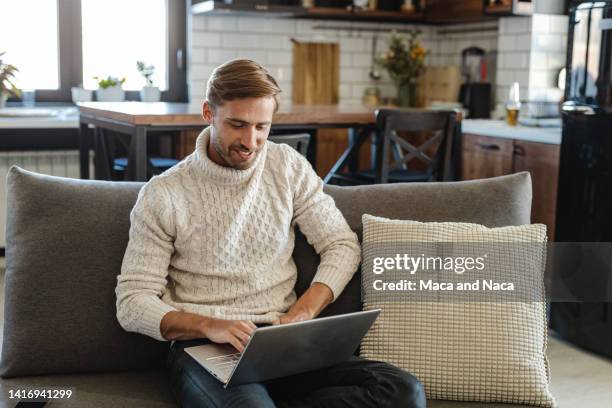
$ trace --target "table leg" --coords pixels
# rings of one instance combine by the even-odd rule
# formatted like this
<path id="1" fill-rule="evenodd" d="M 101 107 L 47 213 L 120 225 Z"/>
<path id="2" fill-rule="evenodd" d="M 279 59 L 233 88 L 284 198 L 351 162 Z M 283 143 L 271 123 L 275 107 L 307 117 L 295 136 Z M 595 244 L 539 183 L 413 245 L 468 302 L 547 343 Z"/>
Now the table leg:
<path id="1" fill-rule="evenodd" d="M 354 154 L 348 163 L 348 165 L 350 172 L 354 172 L 358 171 L 359 163 L 359 158 L 357 154 Z M 358 138 L 358 134 L 354 128 L 350 128 L 349 130 L 348 128 L 348 138 L 349 146 L 353 145 L 357 142 Z"/>
<path id="2" fill-rule="evenodd" d="M 147 153 L 147 129 L 143 126 L 136 126 L 135 131 L 131 139 L 130 154 L 128 158 L 128 179 L 134 181 L 147 181 L 147 164 L 148 160 Z"/>
<path id="3" fill-rule="evenodd" d="M 79 129 L 78 137 L 79 145 L 79 154 L 80 176 L 81 179 L 90 179 L 89 168 L 89 153 L 92 146 L 91 137 L 88 124 L 84 122 L 80 122 Z"/>
<path id="4" fill-rule="evenodd" d="M 109 149 L 109 142 L 108 137 L 113 137 L 113 135 L 107 135 L 105 129 L 100 127 L 96 127 L 94 135 L 95 167 L 95 180 L 105 180 L 109 181 L 112 180 L 112 172 L 113 160 L 112 153 Z"/>

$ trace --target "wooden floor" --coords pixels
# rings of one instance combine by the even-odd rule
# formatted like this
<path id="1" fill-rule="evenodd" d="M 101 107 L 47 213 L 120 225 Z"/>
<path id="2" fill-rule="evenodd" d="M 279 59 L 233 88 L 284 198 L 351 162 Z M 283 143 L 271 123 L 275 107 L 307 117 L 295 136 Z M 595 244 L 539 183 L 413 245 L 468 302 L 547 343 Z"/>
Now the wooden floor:
<path id="1" fill-rule="evenodd" d="M 548 349 L 548 355 L 551 368 L 551 390 L 558 403 L 560 408 L 610 408 L 612 404 L 612 361 L 584 351 L 559 339 L 551 332 Z M 0 258 L 0 309 L 0 316 L 4 316 L 4 258 Z M 2 333 L 3 319 L 0 319 L 0 344 Z"/>

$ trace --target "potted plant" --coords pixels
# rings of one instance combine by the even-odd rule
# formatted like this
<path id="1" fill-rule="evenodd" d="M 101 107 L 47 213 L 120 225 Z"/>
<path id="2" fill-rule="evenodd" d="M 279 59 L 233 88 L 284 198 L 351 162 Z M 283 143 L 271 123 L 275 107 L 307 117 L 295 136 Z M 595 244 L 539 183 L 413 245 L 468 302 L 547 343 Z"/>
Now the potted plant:
<path id="1" fill-rule="evenodd" d="M 107 78 L 102 79 L 98 77 L 93 77 L 98 83 L 98 88 L 96 92 L 97 100 L 104 102 L 112 102 L 123 101 L 125 98 L 125 93 L 122 88 L 122 84 L 126 81 L 126 77 L 119 79 L 115 77 L 108 76 Z"/>
<path id="2" fill-rule="evenodd" d="M 1 52 L 0 55 L 0 109 L 2 109 L 6 106 L 6 102 L 9 96 L 12 95 L 17 97 L 21 97 L 21 92 L 15 85 L 13 81 L 15 72 L 18 72 L 18 69 L 14 66 L 10 64 L 4 64 L 1 58 L 6 52 Z"/>
<path id="3" fill-rule="evenodd" d="M 388 51 L 382 57 L 377 59 L 378 64 L 387 70 L 391 79 L 395 82 L 398 91 L 397 98 L 397 104 L 402 107 L 407 107 L 416 106 L 416 91 L 417 81 L 424 71 L 424 61 L 427 51 L 423 48 L 418 40 L 420 34 L 420 30 L 412 30 L 406 39 L 393 32 L 390 38 Z"/>
<path id="4" fill-rule="evenodd" d="M 147 65 L 141 61 L 137 61 L 137 69 L 140 74 L 145 78 L 146 82 L 145 86 L 143 86 L 140 93 L 141 101 L 146 102 L 159 102 L 161 95 L 159 87 L 154 86 L 153 83 L 152 76 L 153 76 L 155 67 L 152 65 Z"/>

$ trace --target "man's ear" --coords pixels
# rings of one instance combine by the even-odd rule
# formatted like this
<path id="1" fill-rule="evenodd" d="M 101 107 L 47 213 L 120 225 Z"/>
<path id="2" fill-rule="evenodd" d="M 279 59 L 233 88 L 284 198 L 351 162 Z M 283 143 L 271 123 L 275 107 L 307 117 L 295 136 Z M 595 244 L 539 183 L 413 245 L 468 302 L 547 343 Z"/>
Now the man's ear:
<path id="1" fill-rule="evenodd" d="M 208 101 L 204 101 L 203 105 L 202 106 L 202 116 L 205 121 L 209 124 L 212 124 L 214 114 L 210 105 Z"/>

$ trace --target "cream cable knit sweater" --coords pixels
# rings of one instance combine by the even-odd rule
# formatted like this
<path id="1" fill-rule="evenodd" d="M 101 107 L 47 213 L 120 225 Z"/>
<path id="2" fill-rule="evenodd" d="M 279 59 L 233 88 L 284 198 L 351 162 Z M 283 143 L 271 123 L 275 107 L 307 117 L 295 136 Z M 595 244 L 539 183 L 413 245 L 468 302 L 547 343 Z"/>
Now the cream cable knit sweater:
<path id="1" fill-rule="evenodd" d="M 151 179 L 141 190 L 130 216 L 131 224 L 128 243 L 116 289 L 118 321 L 125 330 L 141 333 L 162 341 L 159 322 L 168 311 L 180 310 L 217 318 L 250 320 L 256 323 L 272 322 L 296 301 L 294 285 L 298 273 L 292 255 L 294 244 L 294 227 L 296 223 L 322 258 L 313 282 L 322 282 L 330 287 L 335 299 L 342 291 L 354 273 L 360 261 L 360 249 L 357 239 L 331 198 L 322 191 L 323 183 L 306 160 L 291 147 L 268 142 L 249 169 L 237 170 L 216 165 L 207 155 L 209 129 L 205 129 L 197 139 L 195 151 L 173 168 Z"/>

